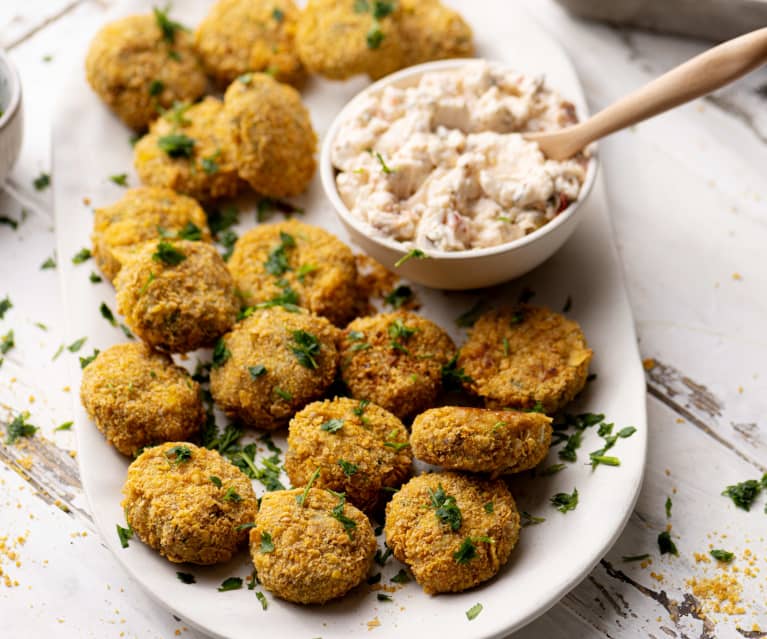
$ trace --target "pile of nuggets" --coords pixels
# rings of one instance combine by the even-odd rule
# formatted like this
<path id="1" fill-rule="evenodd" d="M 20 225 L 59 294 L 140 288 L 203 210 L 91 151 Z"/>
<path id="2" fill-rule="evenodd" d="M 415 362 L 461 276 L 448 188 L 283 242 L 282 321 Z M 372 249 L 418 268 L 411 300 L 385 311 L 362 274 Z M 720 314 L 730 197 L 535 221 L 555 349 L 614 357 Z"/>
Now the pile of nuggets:
<path id="1" fill-rule="evenodd" d="M 313 172 L 314 134 L 297 92 L 281 82 L 299 82 L 306 69 L 339 78 L 362 72 L 375 76 L 418 60 L 471 51 L 470 31 L 461 18 L 435 1 L 386 2 L 310 0 L 302 13 L 289 0 L 219 0 L 193 37 L 161 12 L 111 23 L 96 36 L 88 60 L 88 75 L 94 87 L 128 125 L 141 130 L 160 107 L 168 109 L 136 147 L 137 166 L 145 186 L 128 190 L 120 201 L 95 211 L 92 241 L 95 263 L 116 288 L 117 308 L 139 341 L 117 344 L 98 354 L 84 369 L 80 397 L 95 424 L 115 450 L 132 459 L 123 491 L 127 522 L 139 539 L 172 562 L 206 565 L 229 561 L 247 542 L 260 583 L 277 596 L 296 603 L 320 603 L 339 597 L 366 580 L 377 549 L 372 519 L 384 521 L 386 544 L 427 593 L 463 591 L 493 577 L 508 559 L 519 537 L 520 515 L 503 477 L 533 468 L 546 457 L 552 436 L 551 418 L 584 387 L 592 354 L 578 325 L 559 314 L 526 304 L 488 311 L 477 320 L 460 349 L 440 325 L 407 309 L 371 315 L 353 251 L 332 234 L 293 219 L 254 227 L 239 238 L 227 263 L 215 249 L 202 203 L 235 194 L 243 180 L 263 195 L 278 196 L 303 191 Z M 201 446 L 210 417 L 209 399 L 239 427 L 263 431 L 288 430 L 285 471 L 294 489 L 268 491 L 258 500 L 249 477 L 217 450 Z M 212 347 L 208 391 L 171 357 Z M 206 83 L 205 72 L 227 88 L 223 103 L 211 97 L 181 109 L 173 103 L 199 98 Z M 440 468 L 413 477 L 414 458 Z M 455 386 L 463 391 L 462 405 L 456 405 Z"/>

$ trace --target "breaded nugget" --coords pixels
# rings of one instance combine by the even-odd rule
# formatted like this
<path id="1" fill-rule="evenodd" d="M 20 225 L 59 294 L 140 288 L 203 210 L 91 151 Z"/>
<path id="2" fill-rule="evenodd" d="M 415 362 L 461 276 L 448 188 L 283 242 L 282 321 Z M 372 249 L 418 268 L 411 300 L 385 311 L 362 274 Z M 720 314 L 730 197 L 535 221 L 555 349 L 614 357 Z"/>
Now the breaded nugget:
<path id="1" fill-rule="evenodd" d="M 443 366 L 449 362 L 455 353 L 454 342 L 441 328 L 429 320 L 411 312 L 401 311 L 359 318 L 349 324 L 340 341 L 341 371 L 342 379 L 355 398 L 370 400 L 401 418 L 411 416 L 432 406 L 441 388 Z"/>
<path id="2" fill-rule="evenodd" d="M 398 25 L 401 36 L 405 62 L 404 67 L 434 60 L 453 58 L 470 57 L 474 55 L 471 27 L 467 24 L 459 13 L 445 6 L 438 0 L 400 0 L 401 12 L 399 16 Z"/>
<path id="3" fill-rule="evenodd" d="M 115 281 L 118 309 L 133 332 L 151 346 L 175 353 L 183 353 L 214 344 L 218 338 L 233 326 L 237 318 L 239 303 L 234 291 L 234 284 L 224 262 L 214 247 L 206 243 L 181 240 L 159 240 L 145 243 L 121 270 Z"/>
<path id="4" fill-rule="evenodd" d="M 141 181 L 148 186 L 166 187 L 204 202 L 235 196 L 242 184 L 237 172 L 233 142 L 228 118 L 224 114 L 222 102 L 214 97 L 206 97 L 202 102 L 192 105 L 179 105 L 168 111 L 151 125 L 150 130 L 134 147 L 134 164 Z"/>
<path id="5" fill-rule="evenodd" d="M 135 342 L 114 345 L 103 351 L 83 371 L 80 393 L 82 403 L 98 428 L 118 451 L 126 455 L 134 455 L 144 447 L 168 441 L 182 441 L 192 438 L 199 430 L 205 418 L 204 408 L 200 399 L 199 386 L 183 368 L 174 365 L 168 356 L 153 350 L 144 344 Z"/>
<path id="6" fill-rule="evenodd" d="M 538 407 L 548 414 L 553 414 L 570 402 L 585 385 L 592 353 L 578 324 L 546 308 L 524 305 L 516 309 L 491 310 L 481 316 L 470 331 L 467 341 L 461 349 L 458 364 L 472 380 L 465 385 L 469 390 L 484 398 L 488 408 L 502 408 L 509 407 L 527 409 Z"/>
<path id="7" fill-rule="evenodd" d="M 328 319 L 338 326 L 344 325 L 354 316 L 357 300 L 357 271 L 354 257 L 350 249 L 333 235 L 320 228 L 291 220 L 281 223 L 256 226 L 239 238 L 228 264 L 237 288 L 245 304 L 249 306 L 284 297 L 291 290 L 295 296 L 294 303 Z"/>
<path id="8" fill-rule="evenodd" d="M 463 591 L 493 577 L 507 561 L 518 539 L 520 527 L 520 519 L 514 500 L 503 481 L 499 480 L 486 481 L 450 472 L 437 472 L 414 477 L 395 494 L 387 506 L 385 530 L 386 542 L 396 558 L 409 566 L 416 580 L 427 594 Z"/>
<path id="9" fill-rule="evenodd" d="M 273 197 L 295 196 L 306 189 L 315 171 L 316 166 L 315 153 L 318 138 L 312 127 L 309 113 L 296 90 L 275 80 L 267 74 L 253 74 L 240 78 L 231 84 L 225 93 L 225 112 L 229 119 L 240 176 L 262 195 Z"/>
<path id="10" fill-rule="evenodd" d="M 321 603 L 342 596 L 365 580 L 377 547 L 371 523 L 362 512 L 344 500 L 343 496 L 315 488 L 293 490 L 270 492 L 263 495 L 256 523 L 250 534 L 250 552 L 260 583 L 276 596 L 289 601 L 306 604 Z"/>
<path id="11" fill-rule="evenodd" d="M 245 425 L 268 430 L 276 429 L 286 425 L 295 412 L 322 395 L 334 380 L 337 364 L 337 353 L 335 342 L 337 331 L 326 319 L 303 312 L 288 312 L 278 307 L 257 311 L 241 322 L 216 345 L 210 378 L 212 394 L 217 405 L 230 417 Z"/>
<path id="12" fill-rule="evenodd" d="M 207 80 L 189 34 L 178 24 L 169 19 L 163 11 L 156 9 L 154 15 L 136 15 L 120 19 L 105 25 L 96 35 L 91 43 L 85 63 L 87 80 L 95 92 L 102 98 L 109 108 L 129 126 L 139 131 L 145 129 L 162 108 L 168 109 L 176 102 L 194 101 L 206 91 Z"/>
<path id="13" fill-rule="evenodd" d="M 383 488 L 397 488 L 409 476 L 412 463 L 412 455 L 408 442 L 408 432 L 400 420 L 387 411 L 373 404 L 340 397 L 335 399 L 312 403 L 294 416 L 289 425 L 288 450 L 285 462 L 285 469 L 293 486 L 305 485 L 317 468 L 321 469 L 313 486 L 345 493 L 350 502 L 365 512 L 371 512 L 379 502 Z"/>
<path id="14" fill-rule="evenodd" d="M 112 282 L 124 263 L 133 256 L 142 243 L 159 238 L 161 229 L 166 235 L 176 235 L 185 239 L 198 239 L 205 242 L 211 242 L 211 236 L 204 211 L 193 198 L 180 195 L 169 189 L 146 187 L 128 189 L 120 200 L 111 205 L 95 210 L 92 235 L 93 255 L 98 268 Z"/>
<path id="15" fill-rule="evenodd" d="M 126 483 L 123 488 L 124 499 L 122 503 L 128 524 L 140 540 L 174 563 L 186 562 L 205 565 L 227 562 L 248 537 L 244 525 L 254 521 L 258 507 L 251 483 L 246 475 L 217 452 L 185 442 L 170 442 L 145 450 L 129 467 Z"/>
<path id="16" fill-rule="evenodd" d="M 404 47 L 397 24 L 401 12 L 398 3 L 378 0 L 309 0 L 298 21 L 296 44 L 299 56 L 308 70 L 332 79 L 342 80 L 360 74 L 367 74 L 373 79 L 378 79 L 404 66 Z"/>
<path id="17" fill-rule="evenodd" d="M 206 70 L 222 89 L 245 72 L 269 72 L 279 81 L 297 84 L 306 76 L 295 49 L 294 41 L 299 12 L 292 0 L 217 0 L 196 31 L 196 44 Z"/>
<path id="18" fill-rule="evenodd" d="M 420 460 L 452 470 L 488 473 L 495 476 L 528 470 L 538 465 L 547 456 L 552 436 L 551 418 L 536 412 L 499 411 L 487 409 L 447 406 L 429 410 L 417 416 L 412 425 L 411 442 L 414 456 Z"/>

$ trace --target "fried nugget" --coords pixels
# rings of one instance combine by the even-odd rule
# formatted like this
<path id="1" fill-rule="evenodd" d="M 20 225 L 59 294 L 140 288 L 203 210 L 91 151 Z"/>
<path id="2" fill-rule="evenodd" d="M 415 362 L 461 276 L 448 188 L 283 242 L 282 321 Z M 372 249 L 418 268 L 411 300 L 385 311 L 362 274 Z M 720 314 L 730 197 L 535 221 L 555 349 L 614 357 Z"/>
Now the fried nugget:
<path id="1" fill-rule="evenodd" d="M 400 0 L 401 11 L 398 23 L 404 50 L 405 66 L 409 66 L 435 60 L 454 58 L 470 57 L 474 55 L 471 27 L 466 23 L 459 13 L 445 6 L 438 0 Z"/>

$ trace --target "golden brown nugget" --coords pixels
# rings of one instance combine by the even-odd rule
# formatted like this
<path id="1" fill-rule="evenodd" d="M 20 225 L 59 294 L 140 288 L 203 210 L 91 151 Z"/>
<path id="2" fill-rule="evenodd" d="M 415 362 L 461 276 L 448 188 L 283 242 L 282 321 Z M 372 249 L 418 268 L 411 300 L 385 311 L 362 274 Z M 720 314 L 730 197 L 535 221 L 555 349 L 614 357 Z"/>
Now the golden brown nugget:
<path id="1" fill-rule="evenodd" d="M 116 115 L 132 128 L 138 131 L 144 130 L 160 110 L 172 107 L 175 102 L 194 101 L 206 91 L 207 79 L 193 46 L 192 39 L 182 26 L 171 20 L 162 10 L 156 9 L 152 15 L 135 15 L 120 19 L 105 25 L 92 40 L 85 63 L 87 80 L 93 89 Z"/>
<path id="2" fill-rule="evenodd" d="M 206 70 L 222 89 L 245 72 L 270 72 L 278 81 L 299 84 L 305 78 L 305 72 L 296 52 L 294 42 L 299 12 L 292 0 L 218 0 L 198 27 L 195 40 Z"/>
<path id="3" fill-rule="evenodd" d="M 541 409 L 548 414 L 553 414 L 568 404 L 584 388 L 592 355 L 582 331 L 577 323 L 545 308 L 524 305 L 516 309 L 508 308 L 490 311 L 481 316 L 470 331 L 467 341 L 461 349 L 458 364 L 472 380 L 464 385 L 469 390 L 484 398 L 487 408 L 498 408 Z"/>
<path id="4" fill-rule="evenodd" d="M 124 498 L 122 503 L 128 524 L 139 539 L 172 562 L 208 565 L 227 562 L 247 539 L 245 525 L 254 521 L 258 507 L 251 483 L 246 475 L 217 452 L 185 442 L 170 442 L 145 450 L 130 466 L 123 490 Z"/>
<path id="5" fill-rule="evenodd" d="M 344 325 L 353 317 L 357 303 L 357 270 L 354 257 L 350 249 L 333 235 L 317 227 L 310 226 L 294 220 L 279 223 L 260 225 L 246 232 L 237 242 L 228 267 L 245 304 L 251 306 L 285 296 L 287 290 L 293 291 L 297 297 L 296 304 L 328 319 L 338 326 Z"/>
<path id="6" fill-rule="evenodd" d="M 552 437 L 551 417 L 535 412 L 500 411 L 487 409 L 447 406 L 428 410 L 417 416 L 412 424 L 411 443 L 414 455 L 417 459 L 448 469 L 490 474 L 495 476 L 520 472 L 536 467 L 547 455 Z"/>
<path id="7" fill-rule="evenodd" d="M 199 386 L 182 367 L 175 366 L 169 356 L 153 350 L 144 344 L 135 342 L 114 345 L 100 353 L 83 371 L 80 393 L 82 404 L 98 428 L 118 451 L 125 455 L 134 455 L 144 447 L 164 442 L 188 440 L 197 434 L 205 418 L 204 408 L 201 402 Z"/>
<path id="8" fill-rule="evenodd" d="M 385 530 L 386 542 L 396 558 L 409 566 L 416 580 L 427 594 L 463 591 L 493 577 L 508 560 L 519 536 L 520 521 L 515 502 L 502 480 L 482 480 L 450 472 L 437 472 L 414 477 L 395 494 L 387 506 Z"/>
<path id="9" fill-rule="evenodd" d="M 369 400 L 403 419 L 432 407 L 442 387 L 442 370 L 455 354 L 455 346 L 448 334 L 434 323 L 412 312 L 401 311 L 359 318 L 349 324 L 339 344 L 342 379 L 355 398 Z"/>
<path id="10" fill-rule="evenodd" d="M 474 55 L 471 27 L 466 23 L 459 13 L 445 6 L 438 0 L 400 0 L 401 11 L 398 24 L 404 51 L 405 67 L 429 61 L 452 58 L 470 57 Z"/>
<path id="11" fill-rule="evenodd" d="M 299 19 L 296 38 L 298 54 L 307 69 L 331 79 L 343 80 L 358 74 L 367 74 L 375 80 L 404 66 L 404 55 L 402 39 L 397 24 L 401 9 L 396 2 L 389 2 L 346 0 L 309 0 Z"/>
<path id="12" fill-rule="evenodd" d="M 217 339 L 234 325 L 240 305 L 235 295 L 234 284 L 224 262 L 214 247 L 209 244 L 184 240 L 161 240 L 146 243 L 138 250 L 134 258 L 122 268 L 115 281 L 118 311 L 125 316 L 126 323 L 136 335 L 151 346 L 173 353 L 182 353 L 213 345 Z"/>
<path id="13" fill-rule="evenodd" d="M 269 492 L 263 496 L 256 523 L 250 534 L 250 552 L 260 583 L 276 596 L 289 601 L 306 604 L 322 603 L 342 596 L 365 580 L 377 547 L 371 523 L 360 510 L 347 503 L 342 495 L 315 488 L 293 490 Z"/>
<path id="14" fill-rule="evenodd" d="M 313 485 L 318 488 L 326 488 L 345 493 L 350 503 L 366 512 L 371 512 L 381 501 L 383 488 L 396 489 L 410 475 L 412 455 L 408 442 L 408 432 L 400 420 L 387 411 L 373 404 L 339 397 L 335 399 L 311 403 L 295 415 L 289 425 L 288 450 L 285 462 L 285 469 L 293 486 L 306 485 L 318 467 L 320 472 Z"/>
<path id="15" fill-rule="evenodd" d="M 211 242 L 211 237 L 205 213 L 196 201 L 191 198 L 180 195 L 169 189 L 146 187 L 130 188 L 120 200 L 110 205 L 95 210 L 92 239 L 94 261 L 108 280 L 113 281 L 124 263 L 132 257 L 144 242 L 161 238 L 160 232 L 185 239 Z"/>
<path id="16" fill-rule="evenodd" d="M 337 366 L 337 353 L 335 342 L 337 331 L 326 319 L 303 312 L 288 312 L 278 307 L 257 311 L 241 322 L 216 345 L 210 378 L 212 394 L 217 405 L 231 418 L 251 427 L 270 430 L 285 426 L 294 413 L 307 404 L 321 397 L 334 380 Z"/>
<path id="17" fill-rule="evenodd" d="M 234 142 L 235 154 L 240 176 L 261 194 L 270 197 L 282 197 L 298 195 L 307 189 L 316 168 L 315 156 L 317 137 L 312 126 L 309 113 L 296 90 L 275 80 L 267 74 L 252 74 L 235 81 L 227 89 L 224 100 Z"/>
<path id="18" fill-rule="evenodd" d="M 203 202 L 207 202 L 236 195 L 242 184 L 238 175 L 232 136 L 228 119 L 224 114 L 223 103 L 214 97 L 206 97 L 202 102 L 192 105 L 180 104 L 168 111 L 151 125 L 150 130 L 134 147 L 134 164 L 141 181 L 148 186 L 169 188 Z"/>

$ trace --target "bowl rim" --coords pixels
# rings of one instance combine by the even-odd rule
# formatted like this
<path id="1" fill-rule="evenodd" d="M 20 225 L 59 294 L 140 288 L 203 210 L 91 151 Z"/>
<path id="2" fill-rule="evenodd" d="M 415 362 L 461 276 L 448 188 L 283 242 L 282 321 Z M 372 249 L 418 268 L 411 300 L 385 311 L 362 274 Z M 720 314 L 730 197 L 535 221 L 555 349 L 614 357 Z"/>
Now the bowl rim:
<path id="1" fill-rule="evenodd" d="M 7 107 L 3 109 L 2 117 L 0 115 L 0 130 L 4 129 L 18 110 L 21 98 L 21 83 L 18 71 L 5 50 L 6 49 L 0 48 L 0 74 L 4 69 L 8 71 L 2 74 L 8 79 L 11 97 Z"/>
<path id="2" fill-rule="evenodd" d="M 339 195 L 335 177 L 335 169 L 331 160 L 332 146 L 342 125 L 364 97 L 385 87 L 428 72 L 456 69 L 471 63 L 484 62 L 510 69 L 508 64 L 483 58 L 452 58 L 415 65 L 389 75 L 368 86 L 355 95 L 335 116 L 323 140 L 320 156 L 320 176 L 324 191 L 342 221 L 373 242 L 404 255 L 418 247 L 378 235 L 371 225 L 353 215 Z M 534 231 L 520 238 L 494 246 L 456 251 L 446 251 L 435 249 L 423 250 L 428 257 L 449 260 L 458 260 L 496 255 L 512 251 L 534 242 L 557 229 L 573 216 L 592 190 L 596 177 L 599 164 L 596 143 L 590 146 L 591 155 L 587 164 L 586 175 L 577 198 L 555 217 Z M 576 106 L 580 120 L 590 116 L 585 105 Z"/>

